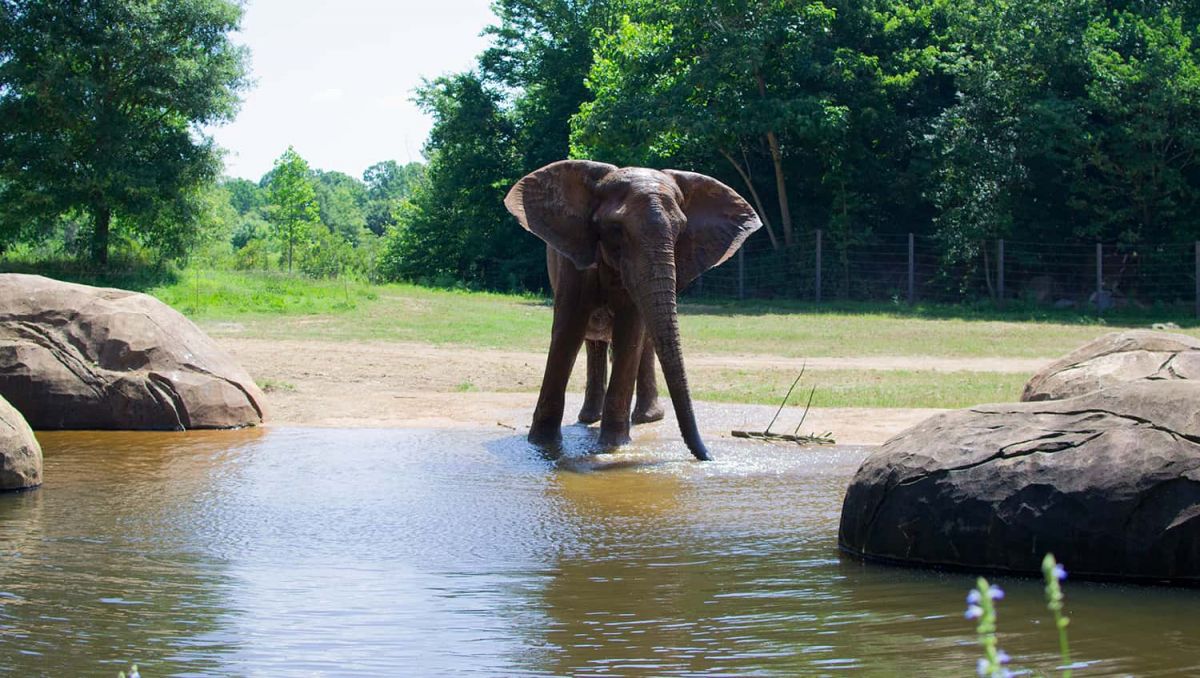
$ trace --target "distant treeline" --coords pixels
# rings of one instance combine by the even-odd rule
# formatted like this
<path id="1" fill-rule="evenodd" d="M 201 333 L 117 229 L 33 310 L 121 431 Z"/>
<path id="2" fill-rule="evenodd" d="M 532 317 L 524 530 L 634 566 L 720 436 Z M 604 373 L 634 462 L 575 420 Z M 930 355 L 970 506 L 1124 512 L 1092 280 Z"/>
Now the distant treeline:
<path id="1" fill-rule="evenodd" d="M 626 165 L 685 168 L 718 176 L 751 200 L 768 224 L 747 246 L 759 250 L 811 242 L 810 232 L 820 228 L 831 251 L 906 232 L 933 237 L 947 266 L 961 272 L 983 263 L 982 244 L 1000 237 L 1046 244 L 1101 241 L 1122 247 L 1200 239 L 1200 2 L 1188 1 L 1011 0 L 687 0 L 500 0 L 494 4 L 500 20 L 474 70 L 429 82 L 419 99 L 437 122 L 427 145 L 428 180 L 403 221 L 400 276 L 446 276 L 491 288 L 539 285 L 543 247 L 519 231 L 500 203 L 506 188 L 524 173 L 568 155 Z"/>
<path id="2" fill-rule="evenodd" d="M 496 22 L 473 70 L 429 81 L 415 96 L 435 119 L 422 166 L 377 165 L 362 179 L 311 170 L 290 150 L 260 183 L 205 180 L 187 204 L 201 207 L 165 213 L 190 228 L 127 229 L 143 247 L 174 243 L 173 253 L 206 252 L 244 266 L 290 267 L 319 276 L 351 270 L 376 278 L 507 289 L 544 287 L 544 246 L 504 212 L 502 196 L 521 175 L 566 156 L 619 164 L 690 169 L 718 177 L 747 196 L 767 224 L 747 245 L 760 251 L 803 245 L 818 228 L 831 252 L 913 232 L 935 243 L 947 270 L 966 272 L 984 263 L 983 243 L 1000 238 L 1054 244 L 1102 241 L 1118 248 L 1200 239 L 1200 8 L 1196 0 L 707 0 L 495 0 Z M 92 238 L 98 212 L 84 199 L 55 214 L 54 228 L 15 228 L 33 222 L 18 166 L 1 158 L 0 243 L 68 243 L 73 232 Z M 23 52 L 0 52 L 0 114 L 24 85 L 9 77 Z M 0 0 L 4 22 L 72 3 Z M 161 212 L 120 208 L 117 224 L 150 224 Z M 221 50 L 228 75 L 223 91 L 236 94 L 243 77 Z M 229 116 L 228 98 L 217 98 L 205 121 Z M 237 6 L 192 0 L 181 7 Z M 93 6 L 130 4 L 130 0 L 93 0 Z M 222 14 L 222 31 L 238 20 Z M 38 78 L 65 72 L 46 68 Z"/>

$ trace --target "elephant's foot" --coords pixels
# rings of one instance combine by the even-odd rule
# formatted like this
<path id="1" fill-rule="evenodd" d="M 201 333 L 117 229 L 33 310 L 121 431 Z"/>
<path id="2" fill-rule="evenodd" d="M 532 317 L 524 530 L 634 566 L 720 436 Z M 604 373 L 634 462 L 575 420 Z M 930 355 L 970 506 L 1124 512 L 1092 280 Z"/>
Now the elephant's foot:
<path id="1" fill-rule="evenodd" d="M 592 424 L 601 420 L 603 408 L 603 393 L 597 398 L 586 397 L 578 416 L 579 421 L 586 424 Z"/>
<path id="2" fill-rule="evenodd" d="M 632 422 L 635 424 L 642 424 L 654 422 L 662 420 L 666 413 L 656 397 L 646 405 L 639 399 L 632 414 Z"/>
<path id="3" fill-rule="evenodd" d="M 532 444 L 543 447 L 555 447 L 560 446 L 562 441 L 561 430 L 558 425 L 539 425 L 535 423 L 531 428 L 526 440 Z"/>
<path id="4" fill-rule="evenodd" d="M 631 440 L 630 434 L 628 426 L 621 428 L 616 427 L 610 428 L 606 428 L 602 426 L 597 443 L 601 448 L 610 449 L 629 444 Z"/>

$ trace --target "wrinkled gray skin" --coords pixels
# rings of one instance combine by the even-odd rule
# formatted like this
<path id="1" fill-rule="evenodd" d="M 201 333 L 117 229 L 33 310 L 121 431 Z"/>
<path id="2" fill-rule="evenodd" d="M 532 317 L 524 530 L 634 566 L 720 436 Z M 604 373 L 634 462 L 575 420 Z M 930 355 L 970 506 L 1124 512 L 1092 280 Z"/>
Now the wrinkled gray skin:
<path id="1" fill-rule="evenodd" d="M 602 409 L 599 443 L 609 448 L 629 443 L 631 401 L 647 335 L 659 359 L 684 441 L 697 460 L 711 458 L 698 432 L 682 357 L 677 314 L 677 292 L 706 270 L 726 260 L 761 223 L 751 207 L 731 189 L 713 178 L 689 172 L 618 167 L 589 161 L 559 161 L 525 176 L 509 193 L 504 203 L 525 228 L 541 238 L 565 261 L 549 266 L 556 270 L 553 327 L 546 368 L 529 435 L 532 443 L 547 446 L 559 444 L 567 383 L 594 314 L 611 314 L 612 371 Z"/>
<path id="2" fill-rule="evenodd" d="M 600 421 L 607 389 L 609 350 L 612 339 L 612 312 L 602 307 L 591 314 L 586 335 L 587 370 L 584 402 L 578 415 L 578 421 L 588 424 Z M 643 333 L 642 355 L 637 376 L 636 399 L 632 416 L 632 424 L 648 423 L 664 419 L 665 413 L 659 401 L 653 344 L 647 333 Z M 556 287 L 562 266 L 573 266 L 571 262 L 547 245 L 547 268 L 552 287 Z"/>

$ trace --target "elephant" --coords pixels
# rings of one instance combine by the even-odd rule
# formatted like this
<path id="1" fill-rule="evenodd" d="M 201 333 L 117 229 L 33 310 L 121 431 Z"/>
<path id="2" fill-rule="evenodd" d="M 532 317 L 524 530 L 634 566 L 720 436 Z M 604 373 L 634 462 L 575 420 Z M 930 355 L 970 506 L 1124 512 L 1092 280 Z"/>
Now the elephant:
<path id="1" fill-rule="evenodd" d="M 550 164 L 519 179 L 503 202 L 524 228 L 545 241 L 551 250 L 550 271 L 555 272 L 553 321 L 545 371 L 527 440 L 542 447 L 560 445 L 566 387 L 576 359 L 595 316 L 601 326 L 611 323 L 612 373 L 604 399 L 598 443 L 607 449 L 630 443 L 630 407 L 645 346 L 652 345 L 662 368 L 682 436 L 691 454 L 701 461 L 712 458 L 699 434 L 684 367 L 678 322 L 677 293 L 702 273 L 728 259 L 761 224 L 758 214 L 732 189 L 713 178 L 694 172 L 627 167 L 582 160 L 564 160 Z"/>
<path id="2" fill-rule="evenodd" d="M 612 339 L 612 313 L 598 310 L 591 314 L 585 340 L 587 360 L 585 398 L 577 418 L 581 423 L 592 424 L 601 419 L 606 391 L 609 349 Z M 637 376 L 637 394 L 632 416 L 632 424 L 642 424 L 661 420 L 666 415 L 659 401 L 653 347 L 647 334 L 643 339 L 642 354 Z M 551 247 L 547 245 L 547 268 L 552 288 L 556 285 L 564 259 Z"/>

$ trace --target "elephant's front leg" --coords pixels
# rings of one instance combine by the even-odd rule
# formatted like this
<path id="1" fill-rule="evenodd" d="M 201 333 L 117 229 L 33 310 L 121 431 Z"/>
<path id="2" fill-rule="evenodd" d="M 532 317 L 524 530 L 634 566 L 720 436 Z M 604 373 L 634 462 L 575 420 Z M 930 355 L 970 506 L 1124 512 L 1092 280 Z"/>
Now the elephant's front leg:
<path id="1" fill-rule="evenodd" d="M 596 340 L 587 340 L 586 344 L 587 362 L 587 372 L 584 402 L 578 416 L 579 421 L 588 424 L 594 423 L 600 420 L 603 409 L 606 390 L 608 359 L 608 342 Z"/>
<path id="2" fill-rule="evenodd" d="M 635 424 L 640 424 L 658 421 L 664 418 L 665 413 L 659 401 L 655 364 L 655 350 L 652 342 L 648 335 L 643 340 L 641 356 L 637 379 L 636 400 L 631 420 Z"/>
<path id="3" fill-rule="evenodd" d="M 551 341 L 539 397 L 528 437 L 529 442 L 538 445 L 558 445 L 561 441 L 561 426 L 565 404 L 565 391 L 586 332 L 589 313 L 589 309 L 573 308 L 580 305 L 574 300 L 568 303 L 562 301 L 570 298 L 570 290 L 564 291 L 565 285 L 560 283 L 556 295 Z"/>
<path id="4" fill-rule="evenodd" d="M 598 442 L 603 447 L 616 447 L 630 442 L 630 409 L 641 358 L 644 330 L 640 315 L 630 307 L 614 316 L 612 345 L 613 355 L 612 372 L 608 386 Z"/>

